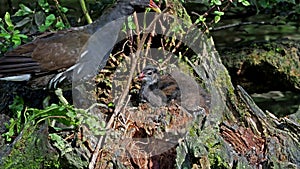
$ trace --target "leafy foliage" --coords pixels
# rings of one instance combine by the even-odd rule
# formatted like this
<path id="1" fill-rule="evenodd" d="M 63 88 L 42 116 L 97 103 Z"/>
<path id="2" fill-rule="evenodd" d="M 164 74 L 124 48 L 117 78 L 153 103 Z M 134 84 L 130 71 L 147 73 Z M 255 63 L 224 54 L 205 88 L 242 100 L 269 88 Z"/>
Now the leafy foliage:
<path id="1" fill-rule="evenodd" d="M 0 17 L 0 45 L 1 53 L 4 53 L 12 48 L 15 48 L 25 41 L 29 38 L 23 33 L 29 33 L 44 32 L 48 30 L 59 30 L 64 29 L 70 27 L 70 26 L 67 20 L 63 21 L 64 20 L 60 18 L 67 18 L 64 16 L 68 11 L 68 9 L 57 4 L 56 5 L 56 11 L 52 11 L 49 4 L 46 0 L 38 0 L 38 8 L 33 9 L 23 4 L 19 4 L 19 8 L 17 12 L 11 16 L 7 11 L 3 19 Z"/>
<path id="2" fill-rule="evenodd" d="M 19 97 L 16 97 L 13 104 L 11 106 L 10 104 L 10 109 L 15 113 L 15 117 L 11 118 L 9 124 L 5 124 L 8 129 L 9 130 L 5 133 L 1 135 L 6 138 L 7 141 L 12 141 L 12 137 L 19 134 L 26 124 L 30 123 L 34 125 L 36 125 L 43 121 L 47 119 L 54 119 L 63 124 L 67 126 L 73 126 L 76 128 L 80 123 L 74 108 L 72 105 L 57 104 L 53 104 L 49 106 L 42 110 L 34 108 L 29 108 L 24 110 L 24 104 L 23 100 Z"/>
<path id="3" fill-rule="evenodd" d="M 104 121 L 99 122 L 97 118 L 88 113 L 89 110 L 77 109 L 72 105 L 70 105 L 62 95 L 62 90 L 57 88 L 56 93 L 60 101 L 60 104 L 52 104 L 44 109 L 30 108 L 26 108 L 23 101 L 20 97 L 16 97 L 13 103 L 9 107 L 15 114 L 6 125 L 8 131 L 1 136 L 5 137 L 7 142 L 12 142 L 13 140 L 17 140 L 12 148 L 11 153 L 12 155 L 5 157 L 3 161 L 5 167 L 10 168 L 20 168 L 35 166 L 35 168 L 43 163 L 43 165 L 53 168 L 60 168 L 60 163 L 57 156 L 53 153 L 53 155 L 50 155 L 45 152 L 48 148 L 48 136 L 49 136 L 53 146 L 59 150 L 61 157 L 73 151 L 72 145 L 65 140 L 65 134 L 58 134 L 65 129 L 68 129 L 69 131 L 76 132 L 80 125 L 84 123 L 96 135 L 104 135 L 106 124 Z M 55 131 L 55 133 L 48 134 L 47 125 L 42 126 L 44 121 L 47 121 Z M 25 163 L 24 159 L 28 159 Z"/>
<path id="4" fill-rule="evenodd" d="M 4 17 L 4 22 L 2 18 L 0 18 L 0 47 L 1 51 L 0 52 L 6 52 L 9 48 L 13 47 L 14 48 L 21 44 L 23 38 L 25 41 L 28 37 L 20 32 L 20 30 L 15 29 L 16 27 L 17 26 L 13 24 L 11 20 L 11 17 L 9 13 L 6 13 Z M 1 40 L 2 39 L 4 40 Z"/>
<path id="5" fill-rule="evenodd" d="M 65 98 L 62 95 L 61 89 L 57 89 L 56 93 L 61 101 L 59 104 L 52 104 L 44 109 L 30 108 L 25 108 L 22 98 L 18 97 L 15 98 L 13 104 L 8 107 L 15 113 L 14 117 L 10 119 L 10 124 L 5 124 L 8 129 L 8 131 L 2 134 L 8 142 L 12 141 L 11 137 L 18 135 L 26 125 L 30 124 L 35 126 L 43 121 L 48 120 L 56 120 L 54 121 L 66 126 L 70 126 L 74 129 L 77 129 L 79 125 L 83 124 L 83 123 L 87 125 L 95 135 L 105 135 L 105 129 L 106 123 L 103 121 L 99 122 L 97 118 L 89 114 L 88 110 L 78 109 L 66 102 Z M 54 135 L 53 138 L 56 141 L 58 141 Z M 60 129 L 56 127 L 56 131 Z"/>
<path id="6" fill-rule="evenodd" d="M 17 97 L 14 100 L 13 104 L 8 107 L 11 109 L 14 113 L 15 111 L 15 117 L 10 119 L 9 123 L 4 124 L 8 130 L 7 132 L 2 134 L 3 138 L 4 136 L 8 142 L 12 141 L 11 137 L 15 135 L 16 133 L 20 133 L 21 130 L 23 126 L 22 125 L 22 119 L 21 121 L 22 116 L 22 112 L 24 107 L 24 103 L 22 99 L 23 98 Z"/>
<path id="7" fill-rule="evenodd" d="M 182 0 L 181 2 L 189 8 L 191 8 L 193 12 L 191 16 L 197 15 L 197 18 L 194 19 L 195 23 L 206 30 L 211 30 L 218 23 L 224 18 L 233 18 L 237 19 L 242 17 L 244 18 L 253 15 L 257 15 L 261 14 L 268 15 L 275 20 L 271 22 L 280 24 L 287 23 L 290 21 L 298 22 L 300 15 L 300 4 L 295 2 L 294 0 L 264 0 L 260 1 L 238 0 L 234 1 L 230 0 L 224 1 L 217 0 L 205 1 L 200 0 L 186 1 Z M 265 22 L 270 22 L 268 18 Z"/>

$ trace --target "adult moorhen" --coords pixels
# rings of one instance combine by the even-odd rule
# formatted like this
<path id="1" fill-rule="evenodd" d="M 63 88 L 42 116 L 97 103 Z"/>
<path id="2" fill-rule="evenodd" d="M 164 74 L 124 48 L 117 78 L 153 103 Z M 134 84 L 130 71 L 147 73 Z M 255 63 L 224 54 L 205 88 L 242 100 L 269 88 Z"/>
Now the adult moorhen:
<path id="1" fill-rule="evenodd" d="M 31 86 L 40 87 L 45 87 L 51 79 L 55 79 L 54 83 L 59 82 L 72 74 L 64 72 L 71 72 L 76 66 L 76 64 L 80 56 L 81 50 L 91 36 L 98 30 L 106 24 L 119 18 L 130 15 L 137 9 L 149 7 L 158 12 L 160 11 L 156 4 L 151 0 L 119 0 L 114 6 L 104 13 L 101 17 L 91 24 L 80 27 L 74 27 L 67 30 L 47 33 L 35 39 L 33 42 L 20 46 L 4 55 L 4 57 L 0 57 L 0 80 L 17 81 L 31 81 Z M 109 52 L 101 61 L 101 65 L 100 69 L 104 67 L 109 56 Z M 118 36 L 117 32 L 114 36 Z M 69 81 L 70 77 L 68 77 Z"/>

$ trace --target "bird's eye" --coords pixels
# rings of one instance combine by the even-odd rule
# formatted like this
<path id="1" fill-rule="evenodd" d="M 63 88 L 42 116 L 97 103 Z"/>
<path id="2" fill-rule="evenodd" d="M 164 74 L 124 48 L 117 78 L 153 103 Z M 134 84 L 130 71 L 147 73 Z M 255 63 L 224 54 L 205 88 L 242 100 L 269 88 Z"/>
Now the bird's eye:
<path id="1" fill-rule="evenodd" d="M 153 72 L 147 72 L 147 75 L 152 75 Z"/>

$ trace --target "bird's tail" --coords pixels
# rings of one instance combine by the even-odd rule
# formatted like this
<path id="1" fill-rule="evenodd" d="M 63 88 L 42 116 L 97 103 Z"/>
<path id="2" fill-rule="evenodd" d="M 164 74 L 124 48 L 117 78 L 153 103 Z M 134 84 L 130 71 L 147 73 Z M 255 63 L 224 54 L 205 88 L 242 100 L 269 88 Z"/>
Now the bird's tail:
<path id="1" fill-rule="evenodd" d="M 39 66 L 37 62 L 33 61 L 31 58 L 23 56 L 5 56 L 0 58 L 0 80 L 19 81 L 29 80 L 31 72 L 32 73 L 36 73 L 38 69 L 39 71 Z"/>

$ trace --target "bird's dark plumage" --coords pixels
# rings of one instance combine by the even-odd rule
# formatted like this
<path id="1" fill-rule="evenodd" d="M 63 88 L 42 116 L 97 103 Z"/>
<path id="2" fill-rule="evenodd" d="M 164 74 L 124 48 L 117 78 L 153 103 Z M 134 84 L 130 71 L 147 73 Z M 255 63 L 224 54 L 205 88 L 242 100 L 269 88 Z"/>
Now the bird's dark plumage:
<path id="1" fill-rule="evenodd" d="M 142 87 L 140 93 L 140 98 L 142 102 L 149 102 L 151 105 L 156 106 L 160 106 L 168 104 L 168 103 L 174 99 L 178 101 L 180 100 L 180 91 L 178 85 L 173 77 L 168 74 L 160 76 L 158 69 L 152 66 L 148 66 L 143 69 L 143 71 L 139 74 L 138 78 L 142 81 Z"/>
<path id="2" fill-rule="evenodd" d="M 95 32 L 109 22 L 131 14 L 138 8 L 143 8 L 148 7 L 157 8 L 157 7 L 152 0 L 119 0 L 116 4 L 93 23 L 86 26 L 70 28 L 71 29 L 56 32 L 46 33 L 40 36 L 30 43 L 22 45 L 11 51 L 6 53 L 3 57 L 0 58 L 0 80 L 22 81 L 32 79 L 32 77 L 40 77 L 50 74 L 52 77 L 58 73 L 61 73 L 67 70 L 70 71 L 77 62 L 80 56 L 81 50 L 91 36 Z M 109 54 L 108 52 L 100 63 L 103 63 L 107 61 Z M 38 84 L 38 86 L 45 86 L 48 84 Z"/>
<path id="3" fill-rule="evenodd" d="M 161 106 L 168 105 L 173 99 L 178 104 L 185 108 L 187 110 L 191 112 L 201 112 L 204 108 L 207 113 L 210 106 L 210 97 L 208 93 L 202 88 L 198 85 L 196 81 L 189 76 L 183 73 L 178 70 L 174 70 L 169 74 L 160 75 L 160 74 L 157 68 L 153 66 L 146 66 L 139 75 L 138 77 L 142 82 L 142 86 L 140 92 L 140 102 L 147 102 L 156 107 Z"/>

